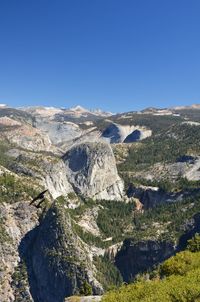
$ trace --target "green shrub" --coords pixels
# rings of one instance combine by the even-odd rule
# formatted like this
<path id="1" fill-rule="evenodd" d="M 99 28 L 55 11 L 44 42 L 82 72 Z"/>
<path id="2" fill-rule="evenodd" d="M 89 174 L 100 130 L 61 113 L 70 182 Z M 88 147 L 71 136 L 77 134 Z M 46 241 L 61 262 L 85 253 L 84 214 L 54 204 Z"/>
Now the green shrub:
<path id="1" fill-rule="evenodd" d="M 173 275 L 163 280 L 144 281 L 129 285 L 120 287 L 118 290 L 108 292 L 103 298 L 101 302 L 165 302 L 192 302 L 199 301 L 200 293 L 200 268 L 190 271 L 187 275 L 183 276 L 179 276 Z"/>
<path id="2" fill-rule="evenodd" d="M 189 251 L 194 252 L 199 252 L 200 250 L 200 235 L 196 233 L 194 237 L 192 239 L 188 240 L 188 244 L 187 247 Z"/>
<path id="3" fill-rule="evenodd" d="M 122 286 L 105 294 L 102 300 L 102 302 L 174 302 L 195 302 L 200 301 L 200 252 L 192 252 L 187 250 L 179 253 L 165 261 L 158 269 L 157 273 L 156 278 L 146 281 L 143 279 L 132 284 Z M 197 234 L 193 239 L 197 238 Z"/>
<path id="4" fill-rule="evenodd" d="M 165 276 L 176 275 L 184 275 L 189 271 L 195 268 L 196 267 L 200 267 L 200 253 L 192 253 L 189 251 L 185 251 L 179 253 L 165 261 L 160 267 L 160 274 Z"/>
<path id="5" fill-rule="evenodd" d="M 92 295 L 92 288 L 90 284 L 86 281 L 84 281 L 80 289 L 80 294 L 86 296 Z"/>

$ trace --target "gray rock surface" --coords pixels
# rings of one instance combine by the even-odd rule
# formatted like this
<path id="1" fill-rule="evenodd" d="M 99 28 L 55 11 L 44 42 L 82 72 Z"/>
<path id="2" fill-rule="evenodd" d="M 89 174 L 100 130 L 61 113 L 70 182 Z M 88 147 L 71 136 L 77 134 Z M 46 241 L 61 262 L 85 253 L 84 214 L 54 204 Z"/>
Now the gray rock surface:
<path id="1" fill-rule="evenodd" d="M 79 127 L 79 126 L 74 123 L 70 122 L 66 123 L 68 122 L 62 123 L 64 122 L 58 122 L 51 120 L 37 117 L 36 122 L 36 127 L 40 129 L 49 136 L 50 140 L 51 140 L 52 144 L 57 145 L 71 140 L 77 137 L 80 137 L 83 132 Z"/>
<path id="2" fill-rule="evenodd" d="M 195 159 L 193 164 L 189 165 L 188 170 L 186 171 L 184 175 L 188 180 L 195 181 L 200 180 L 200 157 L 196 157 L 196 159 Z"/>
<path id="3" fill-rule="evenodd" d="M 82 297 L 76 296 L 78 297 L 70 297 L 66 299 L 65 298 L 65 302 L 97 302 L 101 301 L 102 297 L 103 296 L 88 296 Z"/>
<path id="4" fill-rule="evenodd" d="M 13 119 L 5 117 L 1 118 L 0 123 L 1 127 L 4 127 L 2 132 L 1 130 L 0 133 L 0 138 L 1 138 L 5 139 L 21 148 L 34 151 L 50 151 L 50 150 L 54 151 L 57 149 L 53 146 L 52 146 L 51 142 L 48 136 L 42 131 L 33 127 L 29 124 L 18 122 Z"/>
<path id="5" fill-rule="evenodd" d="M 69 181 L 73 187 L 76 192 L 86 197 L 92 197 L 90 198 L 100 199 L 121 200 L 123 197 L 124 191 L 123 193 L 124 186 L 122 181 L 118 175 L 114 156 L 111 148 L 108 144 L 101 142 L 96 143 L 86 143 L 80 144 L 72 148 L 63 156 L 63 160 L 66 166 L 66 171 Z"/>
<path id="6" fill-rule="evenodd" d="M 1 262 L 0 283 L 0 301 L 14 302 L 16 297 L 16 289 L 13 285 L 13 275 L 20 261 L 20 256 L 18 248 L 23 237 L 38 224 L 38 218 L 36 208 L 29 205 L 30 202 L 24 201 L 11 204 L 5 204 L 7 203 L 0 204 L 0 229 L 1 233 L 0 238 L 0 258 Z M 24 284 L 24 294 L 30 299 L 25 301 L 33 301 L 29 289 L 28 280 L 23 280 Z M 5 230 L 5 234 L 2 238 L 2 228 L 6 229 Z"/>
<path id="7" fill-rule="evenodd" d="M 62 160 L 59 160 L 55 163 L 50 162 L 45 168 L 45 175 L 43 179 L 43 183 L 45 188 L 47 188 L 54 199 L 62 195 L 65 196 L 69 193 L 74 191 L 71 185 L 68 180 L 66 173 L 65 165 Z"/>

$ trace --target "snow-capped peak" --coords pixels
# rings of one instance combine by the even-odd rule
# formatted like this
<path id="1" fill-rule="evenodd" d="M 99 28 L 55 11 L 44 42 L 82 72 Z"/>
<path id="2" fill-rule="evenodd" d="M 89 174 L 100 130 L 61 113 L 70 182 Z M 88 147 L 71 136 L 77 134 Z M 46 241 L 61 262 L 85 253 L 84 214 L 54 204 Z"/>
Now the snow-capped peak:
<path id="1" fill-rule="evenodd" d="M 76 106 L 69 109 L 72 111 L 84 112 L 88 112 L 90 111 L 86 109 L 79 105 Z"/>

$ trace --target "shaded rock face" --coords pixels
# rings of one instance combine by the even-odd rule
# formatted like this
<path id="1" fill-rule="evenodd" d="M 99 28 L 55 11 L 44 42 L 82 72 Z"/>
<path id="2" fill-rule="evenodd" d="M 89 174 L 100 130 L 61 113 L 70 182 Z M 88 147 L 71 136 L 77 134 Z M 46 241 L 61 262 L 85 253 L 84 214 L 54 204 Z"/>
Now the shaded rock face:
<path id="1" fill-rule="evenodd" d="M 30 283 L 30 287 L 31 293 L 35 302 L 63 302 L 64 298 L 75 294 L 79 294 L 79 290 L 85 280 L 91 285 L 94 294 L 101 294 L 102 290 L 101 286 L 93 275 L 94 270 L 91 259 L 87 247 L 73 231 L 71 220 L 69 215 L 59 203 L 54 203 L 47 213 L 43 221 L 35 232 L 35 237 L 31 245 L 27 250 L 28 254 L 26 258 L 27 265 Z M 27 241 L 25 237 L 23 241 Z"/>
<path id="2" fill-rule="evenodd" d="M 163 190 L 159 189 L 156 187 L 138 187 L 130 186 L 128 190 L 127 194 L 129 198 L 132 197 L 139 199 L 142 204 L 144 205 L 144 209 L 148 209 L 156 206 L 162 203 L 171 202 L 175 202 L 183 200 L 184 198 L 188 198 L 192 196 L 195 196 L 200 194 L 200 189 L 196 189 L 186 190 L 174 193 L 175 192 L 166 192 Z"/>
<path id="3" fill-rule="evenodd" d="M 139 126 L 119 125 L 121 124 L 112 123 L 103 131 L 102 136 L 105 140 L 112 144 L 115 143 L 123 143 L 121 142 L 128 143 L 135 142 L 139 140 L 143 139 L 152 135 L 152 131 L 151 130 L 146 128 L 146 127 Z"/>
<path id="4" fill-rule="evenodd" d="M 184 232 L 177 242 L 156 240 L 144 240 L 136 242 L 130 239 L 125 240 L 121 248 L 116 255 L 115 259 L 115 263 L 121 274 L 125 282 L 131 281 L 135 278 L 137 274 L 146 272 L 164 261 L 176 253 L 186 249 L 187 241 L 192 238 L 195 234 L 200 232 L 200 214 L 197 214 L 187 221 L 181 226 L 181 230 Z"/>
<path id="5" fill-rule="evenodd" d="M 110 125 L 103 131 L 102 136 L 103 138 L 107 138 L 110 142 L 111 143 L 116 143 L 121 142 L 121 137 L 119 129 L 117 125 L 113 124 Z"/>
<path id="6" fill-rule="evenodd" d="M 84 196 L 99 199 L 114 199 L 118 200 L 122 199 L 124 186 L 122 181 L 119 177 L 117 171 L 115 159 L 111 148 L 108 144 L 101 142 L 96 143 L 86 143 L 80 144 L 76 146 L 71 149 L 64 155 L 63 160 L 66 166 L 67 174 L 69 181 L 73 187 L 76 192 Z"/>
<path id="7" fill-rule="evenodd" d="M 199 213 L 197 214 L 196 214 L 190 219 L 184 222 L 186 223 L 182 226 L 183 231 L 184 229 L 184 233 L 179 239 L 178 245 L 177 247 L 177 251 L 179 251 L 184 250 L 187 246 L 187 244 L 188 240 L 192 238 L 196 233 L 200 233 L 200 213 Z"/>
<path id="8" fill-rule="evenodd" d="M 186 163 L 184 162 L 191 164 L 189 163 L 194 164 L 195 162 L 196 159 L 198 159 L 192 156 L 186 155 L 184 155 L 180 157 L 177 159 L 177 162 L 181 162 Z"/>
<path id="9" fill-rule="evenodd" d="M 157 265 L 174 254 L 175 250 L 175 245 L 171 242 L 161 241 L 157 241 L 151 240 L 135 243 L 130 240 L 125 240 L 123 245 L 121 249 L 116 256 L 115 263 L 119 270 L 125 282 L 128 282 L 134 279 L 138 273 L 146 272 L 150 269 L 152 269 L 154 265 Z"/>
<path id="10" fill-rule="evenodd" d="M 136 130 L 134 131 L 125 138 L 124 143 L 128 143 L 135 142 L 141 139 L 141 132 L 138 130 Z"/>

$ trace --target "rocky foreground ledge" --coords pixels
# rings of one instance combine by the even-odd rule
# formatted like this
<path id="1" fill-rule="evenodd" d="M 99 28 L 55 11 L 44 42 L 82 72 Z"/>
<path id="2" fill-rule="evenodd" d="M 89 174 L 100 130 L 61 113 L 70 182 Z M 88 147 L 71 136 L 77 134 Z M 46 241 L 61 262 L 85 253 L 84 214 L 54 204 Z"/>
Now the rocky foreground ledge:
<path id="1" fill-rule="evenodd" d="M 100 302 L 102 297 L 103 296 L 86 296 L 84 297 L 74 296 L 72 297 L 67 298 L 66 297 L 65 302 Z"/>

